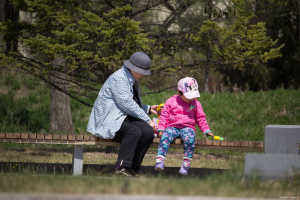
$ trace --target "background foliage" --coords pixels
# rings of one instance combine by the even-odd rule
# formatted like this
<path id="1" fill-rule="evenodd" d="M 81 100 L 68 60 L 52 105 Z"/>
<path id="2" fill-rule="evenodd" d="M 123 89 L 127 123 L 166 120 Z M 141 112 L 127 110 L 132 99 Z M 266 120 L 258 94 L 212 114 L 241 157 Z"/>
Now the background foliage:
<path id="1" fill-rule="evenodd" d="M 264 127 L 269 124 L 299 124 L 300 120 L 300 94 L 298 90 L 289 90 L 279 89 L 273 91 L 247 92 L 233 93 L 227 92 L 214 94 L 202 93 L 199 99 L 207 116 L 208 122 L 215 134 L 223 136 L 229 140 L 263 140 L 264 131 Z M 49 116 L 50 92 L 45 84 L 39 84 L 39 81 L 28 76 L 23 76 L 13 73 L 8 76 L 2 73 L 1 76 L 0 114 L 0 132 L 49 132 Z M 83 105 L 77 101 L 72 100 L 71 104 L 73 121 L 76 133 L 85 133 L 86 127 L 90 112 L 90 108 Z M 142 97 L 144 103 L 153 104 L 161 103 L 177 92 L 172 90 L 154 94 L 149 94 Z M 198 130 L 197 138 L 202 138 L 202 133 Z M 147 93 L 147 87 L 143 90 Z"/>
<path id="2" fill-rule="evenodd" d="M 25 11 L 26 15 L 30 15 L 30 21 L 22 20 L 19 24 L 19 33 L 18 37 L 19 43 L 18 51 L 10 50 L 1 56 L 2 66 L 8 66 L 16 68 L 20 68 L 24 71 L 39 78 L 48 84 L 87 104 L 88 98 L 94 98 L 97 91 L 96 84 L 101 83 L 114 71 L 122 64 L 123 59 L 128 57 L 134 52 L 138 50 L 148 51 L 149 47 L 148 43 L 152 40 L 147 38 L 140 28 L 139 23 L 125 16 L 125 12 L 129 12 L 132 8 L 129 4 L 111 9 L 103 9 L 102 5 L 95 1 L 86 1 L 72 0 L 56 1 L 16 0 L 13 2 L 21 10 Z M 59 72 L 65 75 L 64 77 L 55 77 L 60 79 L 60 82 L 68 82 L 68 88 L 66 89 L 58 83 L 54 82 L 51 78 L 55 73 L 52 72 Z M 11 21 L 5 21 L 2 25 L 2 29 L 4 33 L 9 34 L 10 26 Z M 62 65 L 54 62 L 57 59 L 63 59 Z"/>
<path id="3" fill-rule="evenodd" d="M 257 2 L 250 0 L 215 1 L 209 0 L 149 0 L 137 1 L 131 0 L 121 1 L 117 0 L 111 1 L 100 0 L 83 2 L 76 0 L 52 1 L 22 0 L 7 0 L 15 11 L 21 11 L 27 15 L 30 20 L 19 20 L 8 16 L 0 26 L 6 43 L 5 54 L 2 54 L 2 65 L 20 68 L 65 92 L 72 97 L 87 104 L 87 98 L 94 98 L 96 90 L 95 85 L 101 83 L 129 57 L 134 51 L 143 50 L 150 54 L 153 59 L 153 76 L 145 82 L 150 89 L 160 90 L 173 86 L 180 77 L 192 74 L 200 81 L 203 91 L 217 91 L 229 90 L 235 86 L 244 90 L 248 89 L 252 90 L 299 87 L 298 43 L 300 26 L 299 3 L 295 0 L 289 0 L 284 3 L 277 0 L 266 0 Z M 72 85 L 67 90 L 50 80 L 47 74 L 51 71 L 58 71 L 67 75 L 66 80 Z M 55 65 L 52 61 L 58 58 L 65 58 L 66 66 Z M 22 46 L 23 54 L 15 48 L 10 48 L 17 39 Z M 166 77 L 165 81 L 158 84 L 161 77 Z"/>
<path id="4" fill-rule="evenodd" d="M 300 30 L 300 3 L 296 0 L 264 0 L 260 1 L 246 0 L 163 0 L 124 0 L 89 0 L 85 1 L 73 0 L 6 0 L 0 2 L 0 7 L 3 11 L 0 15 L 0 64 L 1 74 L 10 73 L 3 76 L 1 96 L 1 117 L 2 129 L 8 131 L 49 131 L 49 106 L 52 101 L 49 97 L 49 88 L 54 88 L 72 97 L 71 107 L 76 132 L 84 132 L 90 107 L 82 107 L 82 104 L 91 106 L 102 84 L 110 74 L 121 66 L 123 62 L 135 51 L 145 51 L 153 58 L 153 75 L 144 80 L 145 94 L 144 99 L 146 103 L 160 103 L 173 94 L 177 81 L 184 76 L 194 76 L 198 81 L 203 94 L 200 100 L 204 104 L 211 126 L 216 133 L 236 139 L 246 139 L 261 140 L 264 126 L 270 123 L 295 124 L 299 123 L 299 114 L 300 56 L 299 52 Z M 35 78 L 24 78 L 26 73 Z M 63 62 L 56 62 L 59 58 Z"/>

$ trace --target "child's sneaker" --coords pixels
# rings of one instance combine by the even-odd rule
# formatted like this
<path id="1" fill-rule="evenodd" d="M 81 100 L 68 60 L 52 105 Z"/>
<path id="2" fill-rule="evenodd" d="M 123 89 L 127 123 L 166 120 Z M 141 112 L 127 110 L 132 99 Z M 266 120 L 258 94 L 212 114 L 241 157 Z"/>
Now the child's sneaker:
<path id="1" fill-rule="evenodd" d="M 156 171 L 160 171 L 164 170 L 164 161 L 160 161 L 162 162 L 157 162 L 155 165 L 155 169 Z"/>
<path id="2" fill-rule="evenodd" d="M 156 171 L 160 171 L 164 170 L 164 157 L 160 156 L 158 156 L 156 160 L 156 163 L 154 168 Z"/>
<path id="3" fill-rule="evenodd" d="M 188 175 L 188 172 L 189 168 L 182 165 L 179 171 L 180 174 L 183 175 Z"/>
<path id="4" fill-rule="evenodd" d="M 183 162 L 179 171 L 180 174 L 183 175 L 188 175 L 188 172 L 190 168 L 190 161 L 183 161 Z"/>

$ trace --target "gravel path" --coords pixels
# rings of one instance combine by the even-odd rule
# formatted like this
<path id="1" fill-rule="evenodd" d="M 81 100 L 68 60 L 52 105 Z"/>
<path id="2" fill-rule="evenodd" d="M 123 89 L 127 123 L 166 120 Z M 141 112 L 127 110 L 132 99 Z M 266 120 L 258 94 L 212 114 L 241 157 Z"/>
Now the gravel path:
<path id="1" fill-rule="evenodd" d="M 194 196 L 188 196 L 190 197 L 184 196 L 153 196 L 131 195 L 76 195 L 54 194 L 0 194 L 0 200 L 259 200 L 259 199 L 263 200 L 263 198 L 246 198 L 216 197 Z M 295 200 L 300 199 L 300 198 L 293 197 L 286 196 L 288 197 L 281 197 L 277 199 L 281 199 L 290 200 L 288 199 Z M 268 198 L 267 200 L 274 200 L 276 199 L 272 199 Z"/>

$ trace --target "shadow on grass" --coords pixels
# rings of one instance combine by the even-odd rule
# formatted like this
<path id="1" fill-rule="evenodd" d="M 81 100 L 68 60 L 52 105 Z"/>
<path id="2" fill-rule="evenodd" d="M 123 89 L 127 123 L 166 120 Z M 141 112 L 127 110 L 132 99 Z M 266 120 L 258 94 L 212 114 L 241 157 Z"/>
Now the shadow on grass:
<path id="1" fill-rule="evenodd" d="M 25 173 L 50 174 L 56 175 L 63 174 L 72 174 L 72 164 L 54 163 L 46 163 L 14 162 L 0 162 L 0 173 Z M 91 175 L 91 174 L 100 176 L 103 175 L 112 175 L 114 172 L 114 165 L 110 164 L 100 165 L 102 164 L 84 164 L 83 169 L 83 175 Z M 197 177 L 199 178 L 204 177 L 208 175 L 215 174 L 221 174 L 229 170 L 222 169 L 200 168 L 191 168 L 189 172 L 189 176 Z M 164 171 L 159 175 L 171 177 L 174 176 L 178 176 L 179 167 L 166 167 Z M 143 174 L 147 176 L 156 176 L 159 174 L 154 170 L 153 166 L 142 166 L 140 174 Z"/>
<path id="2" fill-rule="evenodd" d="M 59 153 L 61 152 L 66 153 L 70 153 L 72 154 L 74 150 L 74 146 L 65 144 L 25 144 L 19 145 L 21 144 L 5 143 L 1 143 L 3 149 L 13 151 L 20 152 L 24 152 L 28 149 L 34 150 L 40 153 Z M 116 143 L 115 145 L 92 146 L 86 146 L 83 148 L 84 152 L 96 152 L 113 153 L 117 153 L 119 149 L 119 147 Z"/>

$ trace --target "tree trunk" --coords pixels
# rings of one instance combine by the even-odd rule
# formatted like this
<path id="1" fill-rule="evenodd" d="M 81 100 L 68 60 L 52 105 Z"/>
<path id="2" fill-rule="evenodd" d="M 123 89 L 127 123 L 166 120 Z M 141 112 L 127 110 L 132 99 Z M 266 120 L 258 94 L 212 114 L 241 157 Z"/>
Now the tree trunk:
<path id="1" fill-rule="evenodd" d="M 6 33 L 3 37 L 3 38 L 5 41 L 5 52 L 7 53 L 10 51 L 17 51 L 18 45 L 18 39 L 20 32 L 20 31 L 17 24 L 19 19 L 19 9 L 14 6 L 13 2 L 12 2 L 8 0 L 0 0 L 3 4 L 4 1 L 4 11 L 5 9 L 4 16 L 4 20 L 10 20 L 11 22 L 9 27 L 8 25 L 8 33 Z"/>
<path id="2" fill-rule="evenodd" d="M 21 22 L 25 22 L 29 24 L 33 24 L 34 20 L 34 15 L 31 13 L 20 10 L 19 13 L 19 21 Z M 30 49 L 26 48 L 22 43 L 23 42 L 18 41 L 18 52 L 20 52 L 23 56 L 28 58 L 32 58 L 32 56 L 30 52 Z"/>
<path id="3" fill-rule="evenodd" d="M 209 89 L 209 81 L 210 65 L 210 58 L 211 60 L 210 51 L 211 51 L 208 46 L 207 53 L 207 62 L 205 66 L 204 67 L 204 91 L 206 92 L 210 92 Z"/>
<path id="4" fill-rule="evenodd" d="M 5 15 L 5 6 L 6 0 L 0 0 L 0 21 L 4 21 Z"/>
<path id="5" fill-rule="evenodd" d="M 5 8 L 6 0 L 0 0 L 0 22 L 5 21 Z M 5 51 L 5 45 L 4 41 L 3 36 L 4 35 L 0 34 L 0 52 Z"/>
<path id="6" fill-rule="evenodd" d="M 296 18 L 297 28 L 296 26 L 297 34 L 296 32 L 297 36 L 297 41 L 299 41 L 300 37 L 300 2 L 296 1 L 295 4 L 296 2 Z"/>
<path id="7" fill-rule="evenodd" d="M 204 91 L 206 92 L 210 92 L 209 89 L 209 81 L 211 58 L 212 51 L 211 47 L 208 42 L 207 48 L 206 51 L 206 58 L 207 62 L 205 66 L 204 67 Z M 213 4 L 212 0 L 208 0 L 207 3 L 207 7 L 206 5 L 207 11 L 208 19 L 212 19 L 213 9 Z"/>
<path id="8" fill-rule="evenodd" d="M 56 132 L 73 133 L 74 131 L 72 119 L 70 103 L 70 99 L 69 96 L 61 92 L 53 87 L 51 87 L 51 95 L 50 116 L 50 131 L 52 132 Z M 51 77 L 51 81 L 53 82 L 61 88 L 63 89 L 67 89 L 67 87 L 68 83 L 60 79 L 61 77 L 63 80 L 66 75 L 62 73 L 58 72 L 52 72 Z M 53 61 L 54 66 L 55 65 L 64 65 L 65 63 L 64 59 L 58 58 Z"/>

